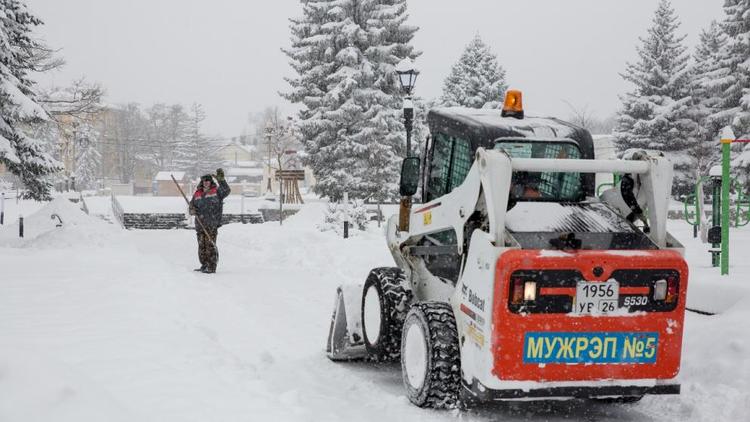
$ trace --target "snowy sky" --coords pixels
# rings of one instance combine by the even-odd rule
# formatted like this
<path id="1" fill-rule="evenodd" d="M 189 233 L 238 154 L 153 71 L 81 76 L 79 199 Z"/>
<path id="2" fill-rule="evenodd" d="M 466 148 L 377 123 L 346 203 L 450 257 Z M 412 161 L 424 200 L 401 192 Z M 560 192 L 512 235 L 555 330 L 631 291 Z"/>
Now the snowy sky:
<path id="1" fill-rule="evenodd" d="M 208 114 L 206 129 L 212 134 L 235 136 L 241 134 L 250 112 L 262 110 L 265 105 L 282 105 L 282 109 L 294 110 L 276 95 L 287 87 L 282 77 L 291 73 L 280 47 L 289 45 L 288 17 L 300 15 L 299 0 L 212 0 L 64 0 L 27 0 L 31 9 L 46 22 L 40 33 L 54 48 L 61 48 L 68 65 L 61 71 L 39 77 L 41 85 L 63 84 L 83 75 L 104 85 L 111 103 L 134 101 L 148 104 L 156 102 L 203 103 Z M 617 95 L 629 89 L 619 76 L 627 60 L 634 60 L 637 39 L 646 33 L 658 0 L 616 0 L 409 0 L 411 23 L 420 27 L 413 44 L 424 53 L 417 64 L 421 71 L 416 91 L 423 97 L 439 96 L 445 76 L 471 38 L 478 32 L 493 49 L 506 69 L 510 86 L 524 90 L 528 113 L 569 116 L 567 101 L 602 118 L 615 112 L 619 103 Z M 692 51 L 701 29 L 722 16 L 722 0 L 673 0 Z"/>

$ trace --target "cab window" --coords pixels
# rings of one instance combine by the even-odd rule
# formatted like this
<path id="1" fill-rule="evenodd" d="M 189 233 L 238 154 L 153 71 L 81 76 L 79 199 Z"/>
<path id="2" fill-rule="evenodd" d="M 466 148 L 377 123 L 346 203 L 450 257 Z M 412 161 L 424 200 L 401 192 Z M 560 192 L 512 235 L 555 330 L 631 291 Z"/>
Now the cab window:
<path id="1" fill-rule="evenodd" d="M 467 176 L 473 162 L 470 145 L 468 141 L 460 138 L 454 138 L 453 152 L 452 156 L 448 192 L 450 192 L 454 189 L 462 184 Z"/>
<path id="2" fill-rule="evenodd" d="M 427 197 L 427 202 L 451 192 L 455 188 L 461 185 L 465 179 L 471 167 L 472 161 L 471 147 L 469 141 L 459 138 L 439 133 L 434 137 L 433 149 L 431 157 Z"/>
<path id="3" fill-rule="evenodd" d="M 580 173 L 560 172 L 543 172 L 539 173 L 523 172 L 514 172 L 511 187 L 511 200 L 575 201 L 582 199 L 583 193 Z M 580 151 L 576 145 L 563 142 L 515 141 L 505 141 L 496 143 L 495 149 L 506 151 L 511 157 L 518 158 L 576 159 L 581 157 Z"/>

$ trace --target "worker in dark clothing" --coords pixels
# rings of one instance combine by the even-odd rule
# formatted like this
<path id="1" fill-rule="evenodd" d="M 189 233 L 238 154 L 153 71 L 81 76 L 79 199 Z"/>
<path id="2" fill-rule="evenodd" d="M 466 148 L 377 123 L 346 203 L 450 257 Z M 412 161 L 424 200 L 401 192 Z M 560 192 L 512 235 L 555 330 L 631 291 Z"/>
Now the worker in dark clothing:
<path id="1" fill-rule="evenodd" d="M 201 267 L 195 270 L 205 273 L 215 273 L 218 260 L 218 251 L 216 244 L 218 229 L 221 225 L 223 210 L 223 200 L 230 194 L 230 189 L 225 179 L 223 169 L 217 169 L 215 177 L 218 185 L 214 182 L 212 175 L 205 175 L 201 178 L 201 182 L 193 196 L 190 202 L 190 213 L 196 217 L 196 222 L 195 226 L 197 233 L 199 252 L 199 258 Z"/>

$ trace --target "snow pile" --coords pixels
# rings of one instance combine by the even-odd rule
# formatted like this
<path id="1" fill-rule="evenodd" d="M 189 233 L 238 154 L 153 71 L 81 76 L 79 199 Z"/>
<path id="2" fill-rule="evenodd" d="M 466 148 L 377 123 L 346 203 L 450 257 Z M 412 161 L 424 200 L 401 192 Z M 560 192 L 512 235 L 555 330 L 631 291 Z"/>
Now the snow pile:
<path id="1" fill-rule="evenodd" d="M 644 408 L 667 415 L 669 420 L 700 421 L 745 421 L 750 410 L 750 348 L 750 332 L 747 328 L 747 322 L 750 318 L 750 298 L 746 297 L 722 315 L 709 317 L 688 313 L 686 317 L 686 329 L 683 344 L 683 355 L 681 373 L 682 391 L 679 400 L 659 400 L 653 397 L 644 399 Z"/>
<path id="2" fill-rule="evenodd" d="M 750 285 L 747 281 L 750 277 L 750 262 L 746 246 L 750 241 L 750 230 L 731 228 L 730 233 L 730 274 L 726 276 L 720 276 L 720 269 L 711 266 L 711 256 L 708 252 L 712 245 L 702 243 L 700 238 L 693 238 L 692 227 L 681 220 L 671 220 L 668 229 L 685 246 L 685 257 L 689 264 L 690 270 L 687 303 L 688 308 L 713 313 L 723 313 L 746 298 L 750 301 Z"/>
<path id="3" fill-rule="evenodd" d="M 320 231 L 332 231 L 342 236 L 344 229 L 344 222 L 349 220 L 349 235 L 354 235 L 358 231 L 363 231 L 367 230 L 369 219 L 367 209 L 362 202 L 354 201 L 351 205 L 347 206 L 342 204 L 332 203 L 328 203 L 323 222 L 317 226 Z"/>
<path id="4" fill-rule="evenodd" d="M 85 214 L 77 205 L 62 197 L 58 197 L 32 214 L 24 217 L 24 238 L 19 238 L 19 230 L 20 222 L 16 220 L 0 229 L 0 246 L 13 247 L 63 248 L 76 245 L 101 246 L 106 246 L 110 237 L 119 234 L 118 230 L 98 219 Z"/>
<path id="5" fill-rule="evenodd" d="M 89 215 L 96 216 L 102 218 L 113 219 L 112 205 L 111 196 L 90 196 L 83 199 L 89 212 Z"/>
<path id="6" fill-rule="evenodd" d="M 0 416 L 4 420 L 35 421 L 50 420 L 50 415 L 54 415 L 54 420 L 75 422 L 84 421 L 126 421 L 136 419 L 125 406 L 119 403 L 100 385 L 88 378 L 74 367 L 61 362 L 52 355 L 35 351 L 24 350 L 9 352 L 0 350 L 0 398 Z"/>

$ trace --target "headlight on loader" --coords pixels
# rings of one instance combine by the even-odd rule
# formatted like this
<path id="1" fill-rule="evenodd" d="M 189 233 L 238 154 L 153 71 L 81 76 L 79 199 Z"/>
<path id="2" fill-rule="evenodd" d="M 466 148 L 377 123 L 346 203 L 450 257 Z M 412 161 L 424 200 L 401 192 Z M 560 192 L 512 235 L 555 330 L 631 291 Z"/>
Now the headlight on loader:
<path id="1" fill-rule="evenodd" d="M 655 282 L 654 291 L 654 301 L 662 301 L 666 299 L 668 286 L 667 280 L 662 279 Z"/>
<path id="2" fill-rule="evenodd" d="M 537 283 L 534 281 L 524 281 L 520 278 L 513 278 L 512 283 L 511 296 L 510 301 L 512 305 L 521 305 L 527 302 L 532 302 L 536 300 L 537 296 Z"/>
<path id="3" fill-rule="evenodd" d="M 527 281 L 524 285 L 524 301 L 528 302 L 537 300 L 536 299 L 537 290 L 536 287 L 536 282 L 531 281 Z"/>

